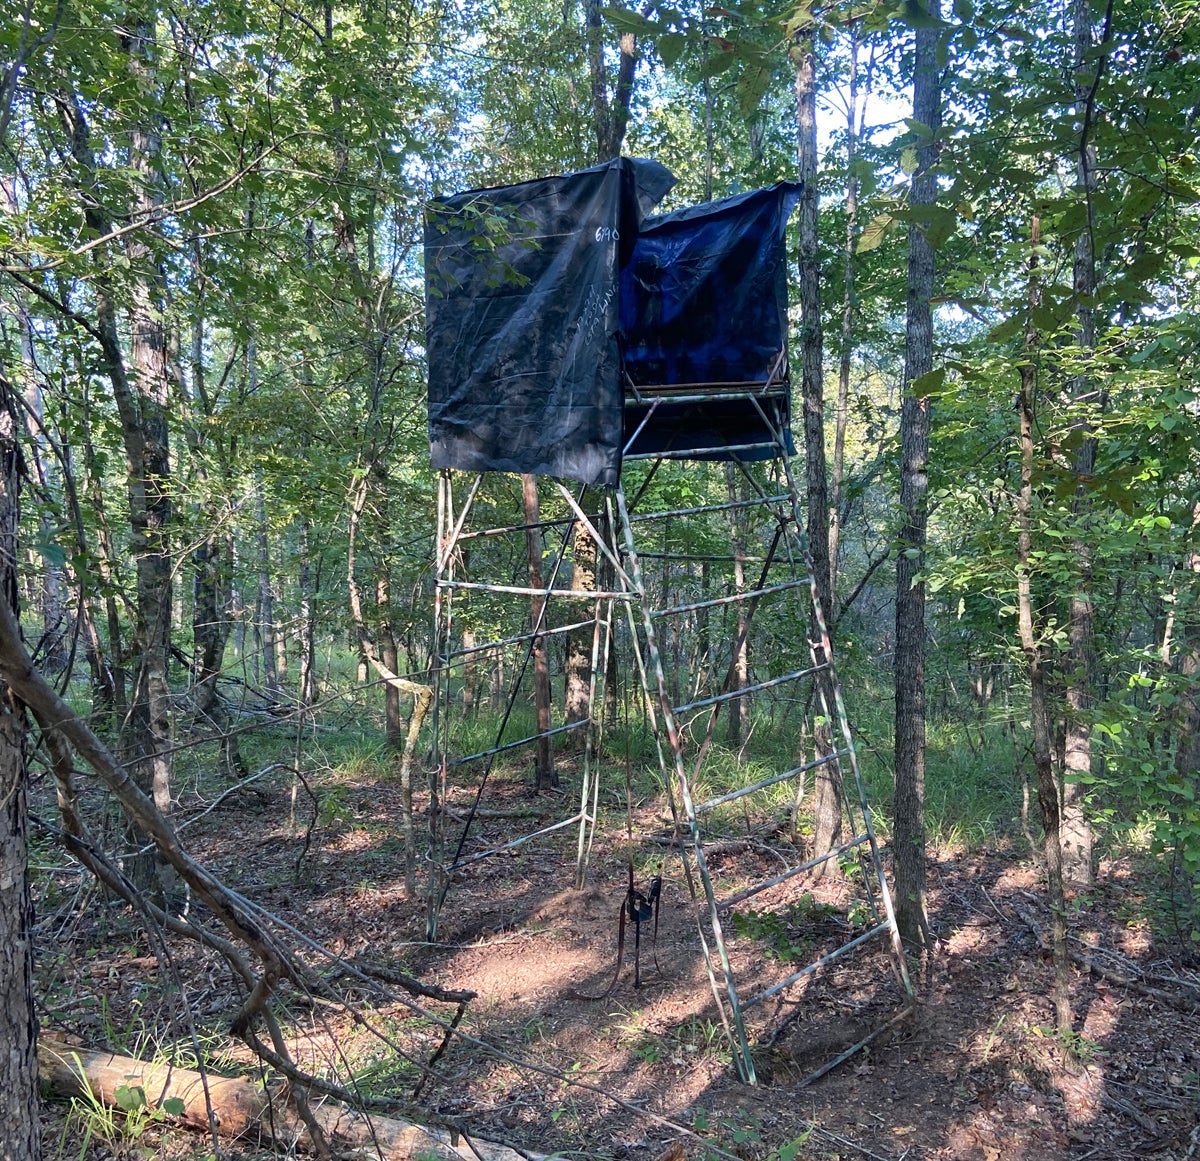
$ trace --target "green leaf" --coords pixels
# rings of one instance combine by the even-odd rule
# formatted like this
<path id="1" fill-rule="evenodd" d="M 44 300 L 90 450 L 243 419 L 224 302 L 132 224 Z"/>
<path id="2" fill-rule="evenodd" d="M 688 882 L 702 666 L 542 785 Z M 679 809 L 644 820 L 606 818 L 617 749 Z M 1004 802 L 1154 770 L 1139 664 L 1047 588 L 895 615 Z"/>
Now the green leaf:
<path id="1" fill-rule="evenodd" d="M 919 167 L 918 152 L 915 146 L 909 145 L 903 149 L 900 161 L 900 167 L 902 172 L 907 175 L 914 174 Z"/>
<path id="2" fill-rule="evenodd" d="M 186 1110 L 186 1104 L 180 1097 L 171 1097 L 166 1099 L 162 1103 L 163 1110 L 172 1116 L 178 1117 L 182 1117 Z"/>
<path id="3" fill-rule="evenodd" d="M 940 248 L 953 234 L 957 227 L 957 215 L 954 211 L 940 206 L 945 212 L 934 216 L 922 229 L 928 242 L 935 250 Z"/>
<path id="4" fill-rule="evenodd" d="M 864 229 L 858 241 L 856 248 L 856 253 L 866 253 L 878 247 L 882 242 L 887 232 L 891 230 L 896 222 L 895 214 L 885 212 L 875 217 Z"/>
<path id="5" fill-rule="evenodd" d="M 659 22 L 650 20 L 639 13 L 617 6 L 600 8 L 600 13 L 619 31 L 628 32 L 651 37 L 656 37 L 667 31 L 666 27 Z"/>
<path id="6" fill-rule="evenodd" d="M 721 46 L 716 55 L 707 57 L 701 65 L 699 71 L 701 79 L 713 77 L 726 71 L 734 62 L 736 58 L 736 54 L 731 47 Z"/>
<path id="7" fill-rule="evenodd" d="M 1013 315 L 995 327 L 989 334 L 989 341 L 995 343 L 1004 342 L 1021 333 L 1024 319 L 1019 315 Z"/>
<path id="8" fill-rule="evenodd" d="M 146 1107 L 147 1103 L 145 1091 L 142 1086 L 128 1086 L 122 1085 L 115 1088 L 113 1098 L 116 1104 L 126 1113 L 135 1112 Z"/>
<path id="9" fill-rule="evenodd" d="M 683 33 L 665 33 L 658 37 L 655 46 L 662 60 L 668 67 L 675 66 L 687 45 L 688 38 Z"/>
<path id="10" fill-rule="evenodd" d="M 739 105 L 742 115 L 747 118 L 754 114 L 770 86 L 772 71 L 767 62 L 761 58 L 756 61 L 748 62 L 737 86 Z"/>
<path id="11" fill-rule="evenodd" d="M 943 366 L 915 378 L 910 382 L 910 390 L 917 398 L 924 398 L 938 394 L 944 385 L 946 378 L 946 370 Z"/>
<path id="12" fill-rule="evenodd" d="M 56 569 L 62 568 L 66 561 L 66 553 L 61 545 L 47 536 L 39 536 L 35 541 L 33 547 L 49 567 Z"/>

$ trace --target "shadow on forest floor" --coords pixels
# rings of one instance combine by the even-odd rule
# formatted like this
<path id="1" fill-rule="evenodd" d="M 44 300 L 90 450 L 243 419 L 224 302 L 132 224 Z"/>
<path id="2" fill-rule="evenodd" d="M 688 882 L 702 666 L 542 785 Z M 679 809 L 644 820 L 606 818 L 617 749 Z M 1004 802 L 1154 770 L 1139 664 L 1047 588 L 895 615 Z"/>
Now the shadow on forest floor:
<path id="1" fill-rule="evenodd" d="M 438 947 L 423 943 L 423 906 L 404 892 L 398 789 L 387 780 L 339 788 L 336 810 L 316 832 L 295 876 L 303 842 L 283 826 L 290 789 L 262 782 L 262 794 L 232 800 L 187 831 L 190 849 L 227 882 L 342 956 L 409 971 L 433 983 L 478 992 L 462 1027 L 503 1051 L 506 1060 L 460 1042 L 442 1060 L 442 1079 L 421 1098 L 442 1112 L 469 1115 L 478 1133 L 533 1151 L 599 1159 L 656 1159 L 673 1134 L 571 1082 L 583 1081 L 680 1124 L 744 1158 L 761 1158 L 815 1126 L 798 1157 L 971 1161 L 1145 1157 L 1189 1161 L 1200 1153 L 1200 981 L 1159 954 L 1145 920 L 1131 920 L 1134 882 L 1126 865 L 1104 865 L 1096 890 L 1073 900 L 1072 930 L 1096 969 L 1073 974 L 1076 1032 L 1067 1045 L 1052 1030 L 1051 969 L 1041 941 L 1048 924 L 1039 877 L 1029 864 L 1005 852 L 941 857 L 930 867 L 930 901 L 938 938 L 916 1017 L 809 1087 L 796 1089 L 800 1077 L 898 1010 L 903 997 L 882 951 L 850 957 L 824 971 L 782 1005 L 761 1004 L 750 1015 L 751 1040 L 778 1034 L 755 1053 L 762 1083 L 751 1089 L 733 1079 L 678 864 L 667 860 L 658 944 L 642 949 L 643 988 L 632 988 L 631 947 L 617 988 L 602 1001 L 575 997 L 604 991 L 612 976 L 626 872 L 623 818 L 599 833 L 588 889 L 571 891 L 575 841 L 564 836 L 483 861 L 464 872 L 449 894 Z M 154 1020 L 145 985 L 135 987 L 110 948 L 98 948 L 97 918 L 82 915 L 63 939 L 92 947 L 94 954 L 54 959 L 55 988 L 44 997 L 52 1021 L 94 1042 L 128 1038 Z M 349 1060 L 364 1088 L 395 1094 L 411 1088 L 415 1074 L 337 1012 L 296 1010 L 294 1030 L 297 1060 L 306 1067 Z M 229 1005 L 219 979 L 188 977 L 203 961 L 183 955 L 176 961 L 192 1001 L 220 1045 Z M 740 979 L 782 976 L 779 945 L 735 933 L 729 944 Z M 841 885 L 806 886 L 817 905 L 810 930 L 798 932 L 806 962 L 823 937 L 820 924 L 845 902 Z M 499 780 L 496 793 L 535 811 L 562 812 L 562 799 L 532 799 L 524 787 Z M 533 828 L 528 819 L 487 818 L 480 833 L 499 841 Z M 148 1156 L 188 1156 L 196 1141 L 167 1133 Z M 762 873 L 736 861 L 771 857 L 753 850 L 717 860 L 719 875 Z M 642 836 L 661 827 L 660 803 L 639 808 Z M 399 1036 L 407 1015 L 399 1009 L 373 1015 Z M 146 967 L 144 941 L 131 936 L 122 954 Z M 638 839 L 639 867 L 662 856 Z M 703 1157 L 703 1145 L 688 1140 L 685 1156 Z M 521 1066 L 523 1060 L 559 1074 L 559 1079 Z M 1149 981 L 1162 995 L 1137 990 L 1137 980 Z"/>

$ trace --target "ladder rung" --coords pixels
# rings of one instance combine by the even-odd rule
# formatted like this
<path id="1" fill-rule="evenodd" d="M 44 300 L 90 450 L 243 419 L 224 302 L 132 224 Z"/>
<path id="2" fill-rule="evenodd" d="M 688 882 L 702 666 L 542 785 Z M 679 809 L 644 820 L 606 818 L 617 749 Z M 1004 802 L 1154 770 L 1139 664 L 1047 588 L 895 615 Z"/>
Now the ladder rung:
<path id="1" fill-rule="evenodd" d="M 461 581 L 437 580 L 436 585 L 438 589 L 447 589 L 479 591 L 548 598 L 593 600 L 598 599 L 612 599 L 629 600 L 634 595 L 629 591 L 613 592 L 582 590 L 555 589 Z"/>
<path id="2" fill-rule="evenodd" d="M 480 759 L 491 756 L 532 743 L 543 737 L 549 737 L 590 725 L 589 719 L 584 719 L 578 722 L 571 723 L 529 736 L 460 758 L 446 762 L 447 769 L 455 768 Z"/>
<path id="3" fill-rule="evenodd" d="M 850 749 L 841 749 L 792 769 L 707 801 L 695 807 L 695 814 L 699 814 L 752 793 L 792 778 L 799 774 L 849 755 Z"/>
<path id="4" fill-rule="evenodd" d="M 639 453 L 627 453 L 623 456 L 624 460 L 695 458 L 716 456 L 724 458 L 724 453 L 730 452 L 769 449 L 775 449 L 781 458 L 786 454 L 786 449 L 779 441 L 770 440 L 742 444 L 711 446 L 688 449 L 672 449 Z"/>
<path id="5" fill-rule="evenodd" d="M 754 507 L 765 506 L 774 503 L 782 503 L 791 501 L 791 494 L 785 493 L 773 496 L 756 497 L 752 499 L 671 510 L 666 510 L 630 515 L 630 523 L 635 523 L 653 520 L 724 511 L 731 511 Z"/>
<path id="6" fill-rule="evenodd" d="M 808 586 L 811 582 L 808 577 L 761 588 L 754 589 L 724 597 L 651 611 L 651 616 L 657 618 L 678 615 L 683 613 L 735 603 L 800 587 Z"/>
<path id="7" fill-rule="evenodd" d="M 816 866 L 864 843 L 870 838 L 869 833 L 864 832 L 827 853 L 813 858 L 770 879 L 738 892 L 724 900 L 716 903 L 717 909 L 727 909 Z"/>
<path id="8" fill-rule="evenodd" d="M 547 637 L 569 633 L 576 630 L 594 627 L 595 618 L 585 621 L 544 629 L 537 633 L 526 633 L 454 650 L 446 654 L 443 660 L 445 664 L 450 664 L 455 660 L 479 653 L 535 639 L 539 637 Z"/>
<path id="9" fill-rule="evenodd" d="M 634 384 L 631 380 L 625 387 L 624 393 L 626 405 L 634 405 L 646 399 L 663 399 L 669 402 L 709 402 L 715 397 L 733 400 L 743 400 L 753 398 L 789 398 L 789 391 L 787 382 L 778 379 L 765 381 L 716 381 L 698 382 L 684 386 L 669 384 Z"/>
<path id="10" fill-rule="evenodd" d="M 742 698 L 763 690 L 779 686 L 814 674 L 828 668 L 827 662 L 803 670 L 744 687 L 742 689 L 721 694 L 688 703 L 672 708 L 673 713 L 678 714 L 711 705 L 719 704 Z"/>
<path id="11" fill-rule="evenodd" d="M 530 523 L 524 523 L 515 525 L 491 527 L 474 531 L 462 531 L 456 539 L 456 543 L 479 538 L 505 535 L 533 530 L 541 530 L 567 526 L 575 521 L 573 516 L 569 516 Z"/>
<path id="12" fill-rule="evenodd" d="M 581 821 L 584 817 L 580 812 L 571 817 L 501 845 L 460 859 L 453 863 L 443 867 L 442 871 L 452 871 L 470 864 L 518 847 L 528 842 L 563 829 Z"/>
<path id="13" fill-rule="evenodd" d="M 803 978 L 816 972 L 828 964 L 854 949 L 873 937 L 891 930 L 889 922 L 883 922 L 860 935 L 846 944 L 823 956 L 799 972 L 794 973 L 758 994 L 740 1003 L 743 1011 L 765 999 L 774 995 Z"/>
<path id="14" fill-rule="evenodd" d="M 766 558 L 758 556 L 704 555 L 685 553 L 656 552 L 643 550 L 638 553 L 640 559 L 693 562 L 737 563 L 750 564 L 762 564 Z M 778 564 L 785 564 L 785 561 L 777 561 Z"/>

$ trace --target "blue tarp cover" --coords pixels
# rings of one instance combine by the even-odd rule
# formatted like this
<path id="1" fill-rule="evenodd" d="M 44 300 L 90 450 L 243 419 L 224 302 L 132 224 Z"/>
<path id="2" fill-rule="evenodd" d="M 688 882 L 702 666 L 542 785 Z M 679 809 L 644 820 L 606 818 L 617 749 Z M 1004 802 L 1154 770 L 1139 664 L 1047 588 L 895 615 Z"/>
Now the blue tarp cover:
<path id="1" fill-rule="evenodd" d="M 774 370 L 786 379 L 787 320 L 785 227 L 802 189 L 799 183 L 781 182 L 770 187 L 687 208 L 643 222 L 631 261 L 623 268 L 621 283 L 621 325 L 625 373 L 637 387 L 765 383 Z M 711 448 L 712 458 L 723 458 L 721 449 L 771 440 L 757 406 L 746 400 L 710 400 L 694 404 L 659 404 L 629 452 Z M 772 423 L 779 425 L 790 442 L 787 392 L 764 407 Z M 648 411 L 645 405 L 628 405 L 625 423 L 627 435 L 633 435 Z M 742 450 L 738 455 L 753 459 L 756 453 Z"/>

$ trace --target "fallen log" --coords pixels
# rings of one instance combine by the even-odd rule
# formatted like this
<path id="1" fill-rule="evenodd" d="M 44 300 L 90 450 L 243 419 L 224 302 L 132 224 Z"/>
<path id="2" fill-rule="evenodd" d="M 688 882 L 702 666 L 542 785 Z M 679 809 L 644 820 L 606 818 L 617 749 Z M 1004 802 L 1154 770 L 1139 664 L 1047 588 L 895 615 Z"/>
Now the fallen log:
<path id="1" fill-rule="evenodd" d="M 262 1090 L 248 1081 L 195 1072 L 160 1062 L 148 1062 L 65 1043 L 43 1035 L 38 1042 L 39 1080 L 59 1097 L 94 1099 L 106 1105 L 127 1108 L 129 1099 L 121 1090 L 132 1095 L 136 1089 L 142 1089 L 145 1107 L 171 1110 L 173 1120 L 194 1128 L 209 1130 L 209 1103 L 219 1132 L 224 1137 L 240 1137 L 257 1125 L 268 1104 Z"/>
<path id="2" fill-rule="evenodd" d="M 118 1108 L 143 1107 L 161 1110 L 165 1120 L 195 1129 L 210 1131 L 209 1106 L 218 1133 L 224 1138 L 257 1138 L 286 1151 L 295 1147 L 312 1149 L 309 1129 L 284 1094 L 268 1094 L 250 1081 L 214 1075 L 89 1049 L 43 1036 L 38 1043 L 39 1078 L 52 1092 L 65 1098 L 80 1097 Z M 310 1110 L 329 1147 L 340 1155 L 361 1154 L 379 1161 L 522 1161 L 538 1161 L 541 1155 L 523 1155 L 505 1146 L 473 1138 L 469 1145 L 461 1134 L 389 1117 L 363 1114 L 332 1101 L 312 1104 Z"/>

